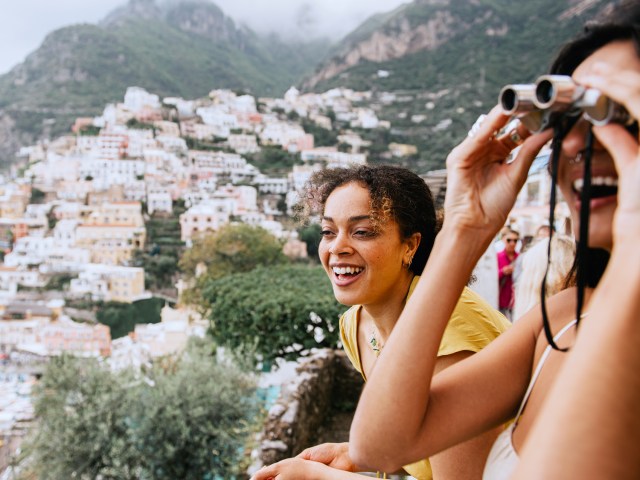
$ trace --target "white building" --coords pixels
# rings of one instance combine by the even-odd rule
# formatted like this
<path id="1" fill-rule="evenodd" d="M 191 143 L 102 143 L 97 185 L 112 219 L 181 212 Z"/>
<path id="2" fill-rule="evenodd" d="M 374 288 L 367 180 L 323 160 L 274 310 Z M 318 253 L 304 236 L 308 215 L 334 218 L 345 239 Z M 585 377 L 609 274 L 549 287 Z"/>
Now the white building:
<path id="1" fill-rule="evenodd" d="M 181 240 L 186 242 L 187 246 L 191 246 L 193 238 L 216 231 L 221 227 L 229 223 L 233 208 L 233 199 L 229 198 L 210 199 L 208 202 L 199 204 L 190 208 L 180 216 L 181 236 Z"/>
<path id="2" fill-rule="evenodd" d="M 310 150 L 305 150 L 301 152 L 301 157 L 302 161 L 310 163 L 317 163 L 319 162 L 325 164 L 327 168 L 347 167 L 353 165 L 361 165 L 366 164 L 366 155 L 361 153 L 352 153 L 340 152 L 334 147 L 320 147 Z"/>
<path id="3" fill-rule="evenodd" d="M 148 183 L 146 196 L 147 210 L 150 215 L 157 212 L 171 213 L 173 208 L 173 202 L 170 191 L 167 187 L 157 184 L 153 185 Z"/>
<path id="4" fill-rule="evenodd" d="M 127 88 L 124 98 L 124 106 L 132 112 L 136 113 L 145 109 L 161 109 L 161 104 L 158 95 L 148 93 L 145 89 L 133 86 Z"/>

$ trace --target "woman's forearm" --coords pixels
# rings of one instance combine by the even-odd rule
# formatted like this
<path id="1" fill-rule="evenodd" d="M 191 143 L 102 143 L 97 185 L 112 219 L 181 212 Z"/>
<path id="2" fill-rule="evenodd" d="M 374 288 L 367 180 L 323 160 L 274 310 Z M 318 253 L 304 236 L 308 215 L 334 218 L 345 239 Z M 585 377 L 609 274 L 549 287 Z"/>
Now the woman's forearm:
<path id="1" fill-rule="evenodd" d="M 357 464 L 392 471 L 409 462 L 411 455 L 410 447 L 414 447 L 428 408 L 431 380 L 437 359 L 437 354 L 444 330 L 475 264 L 485 250 L 490 239 L 481 240 L 475 235 L 470 235 L 445 226 L 438 236 L 429 260 L 414 292 L 404 309 L 368 381 L 358 406 L 351 430 L 350 443 L 350 455 Z"/>
<path id="2" fill-rule="evenodd" d="M 640 474 L 640 457 L 637 452 L 640 441 L 640 252 L 637 241 L 614 250 L 606 272 L 590 303 L 588 315 L 581 324 L 576 342 L 559 374 L 551 393 L 523 451 L 522 460 L 514 478 L 523 479 L 607 478 L 626 479 L 637 479 Z"/>

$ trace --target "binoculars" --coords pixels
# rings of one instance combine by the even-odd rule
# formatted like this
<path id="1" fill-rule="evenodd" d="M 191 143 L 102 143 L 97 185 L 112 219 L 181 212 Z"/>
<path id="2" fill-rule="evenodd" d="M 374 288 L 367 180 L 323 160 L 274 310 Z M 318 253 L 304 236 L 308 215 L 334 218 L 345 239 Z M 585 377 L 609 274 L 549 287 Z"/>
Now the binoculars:
<path id="1" fill-rule="evenodd" d="M 634 121 L 624 107 L 605 96 L 599 90 L 582 86 L 576 83 L 570 76 L 560 75 L 542 75 L 532 84 L 516 84 L 504 86 L 499 95 L 499 102 L 505 113 L 517 117 L 534 134 L 552 126 L 562 115 L 575 116 L 581 115 L 595 125 L 605 125 L 612 122 L 627 125 Z"/>

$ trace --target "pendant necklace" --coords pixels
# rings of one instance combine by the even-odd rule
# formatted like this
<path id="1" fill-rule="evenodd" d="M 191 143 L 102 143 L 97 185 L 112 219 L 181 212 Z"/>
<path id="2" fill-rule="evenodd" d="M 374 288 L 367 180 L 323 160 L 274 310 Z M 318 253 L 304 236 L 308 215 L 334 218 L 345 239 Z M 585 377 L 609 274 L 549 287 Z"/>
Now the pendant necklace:
<path id="1" fill-rule="evenodd" d="M 369 339 L 369 344 L 371 348 L 376 356 L 380 356 L 379 355 L 383 347 L 383 344 L 377 339 L 376 334 L 376 330 L 375 325 L 371 330 L 370 336 Z"/>

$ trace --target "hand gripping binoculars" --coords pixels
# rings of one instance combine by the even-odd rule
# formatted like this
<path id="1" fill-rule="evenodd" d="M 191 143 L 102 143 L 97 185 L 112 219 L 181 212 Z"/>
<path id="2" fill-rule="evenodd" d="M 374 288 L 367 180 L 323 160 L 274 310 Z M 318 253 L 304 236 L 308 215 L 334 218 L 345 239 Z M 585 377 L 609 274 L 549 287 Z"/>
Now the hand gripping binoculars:
<path id="1" fill-rule="evenodd" d="M 599 90 L 582 86 L 576 83 L 570 76 L 560 75 L 542 75 L 532 84 L 517 84 L 507 85 L 500 91 L 499 102 L 505 113 L 517 117 L 534 134 L 553 126 L 562 115 L 575 116 L 581 115 L 595 125 L 605 125 L 612 122 L 627 125 L 633 123 L 633 119 L 624 107 L 605 96 Z"/>

